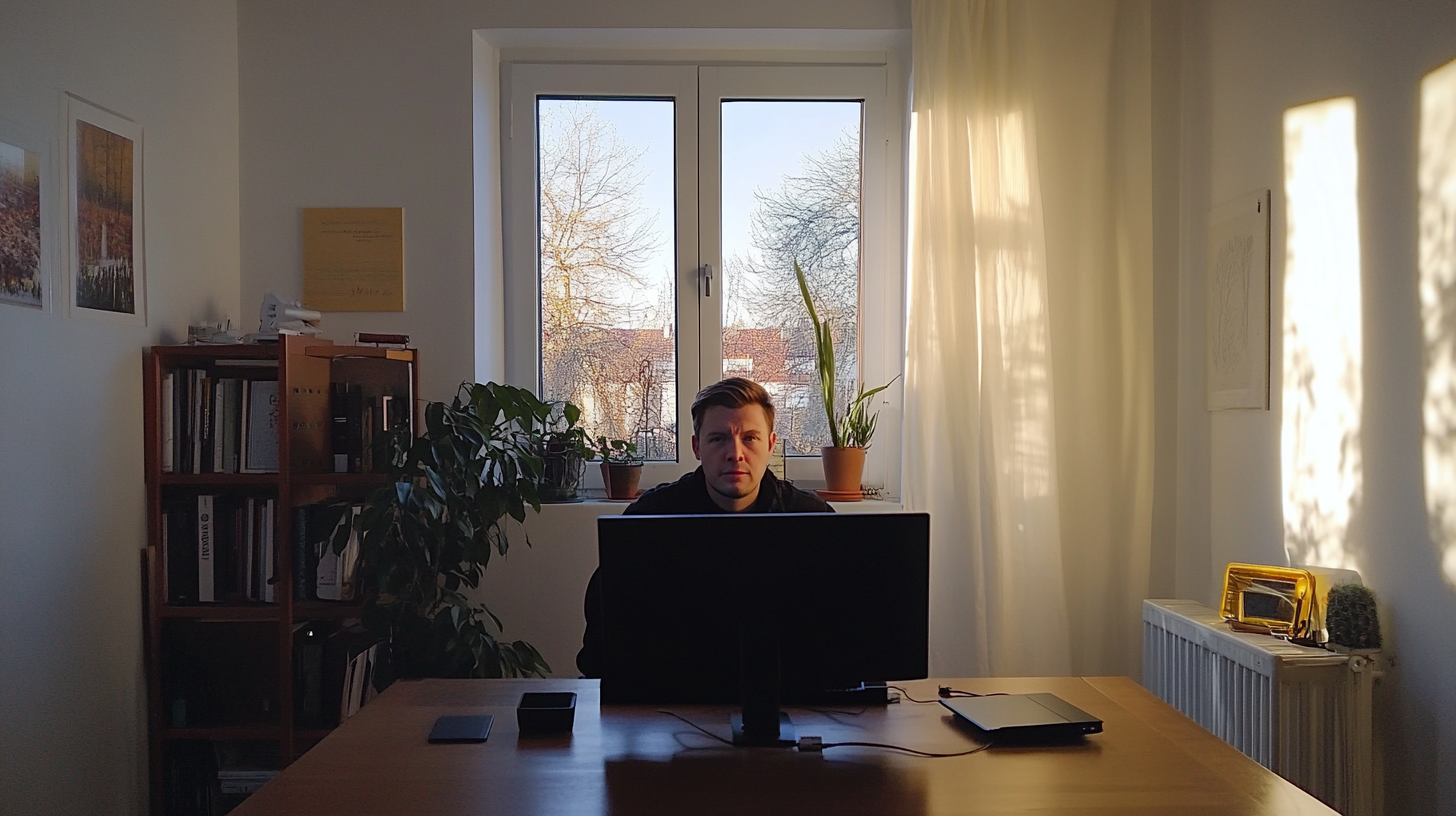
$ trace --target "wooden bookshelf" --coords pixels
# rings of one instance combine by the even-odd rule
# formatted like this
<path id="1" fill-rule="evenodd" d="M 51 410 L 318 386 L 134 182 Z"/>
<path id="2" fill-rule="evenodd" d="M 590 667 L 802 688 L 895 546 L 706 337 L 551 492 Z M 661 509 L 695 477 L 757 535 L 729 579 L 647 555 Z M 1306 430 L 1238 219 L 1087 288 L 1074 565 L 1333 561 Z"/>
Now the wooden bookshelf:
<path id="1" fill-rule="evenodd" d="M 293 509 L 326 500 L 360 500 L 387 481 L 382 473 L 335 473 L 332 453 L 330 383 L 359 382 L 387 386 L 408 409 L 407 420 L 417 428 L 418 358 L 415 350 L 344 346 L 316 338 L 285 336 L 277 344 L 160 346 L 147 350 L 143 361 L 148 543 L 142 562 L 144 600 L 152 813 L 168 816 L 169 746 L 204 746 L 218 740 L 274 742 L 285 766 L 321 739 L 331 729 L 295 725 L 293 636 L 297 624 L 328 626 L 362 615 L 362 604 L 294 598 Z M 164 411 L 175 411 L 163 396 L 167 373 L 204 369 L 211 379 L 277 380 L 278 472 L 175 472 L 180 456 L 164 463 Z M 234 569 L 217 602 L 176 602 L 169 594 L 169 545 L 166 513 L 202 494 L 274 502 L 275 600 L 252 600 Z M 174 421 L 173 446 L 180 444 Z"/>

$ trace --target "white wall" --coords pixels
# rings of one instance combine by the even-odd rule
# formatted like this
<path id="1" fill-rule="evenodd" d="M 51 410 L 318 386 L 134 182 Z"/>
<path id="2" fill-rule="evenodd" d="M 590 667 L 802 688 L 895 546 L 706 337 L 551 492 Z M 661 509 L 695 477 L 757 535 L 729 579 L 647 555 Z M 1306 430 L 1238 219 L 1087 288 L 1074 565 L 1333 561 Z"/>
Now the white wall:
<path id="1" fill-rule="evenodd" d="M 1185 496 L 1196 506 L 1199 485 L 1208 484 L 1207 528 L 1200 529 L 1201 507 L 1188 507 L 1179 534 L 1189 584 L 1206 575 L 1192 595 L 1210 602 L 1223 565 L 1233 560 L 1284 564 L 1280 463 L 1282 276 L 1285 250 L 1282 115 L 1289 106 L 1350 94 L 1357 103 L 1364 339 L 1363 490 L 1344 548 L 1358 561 L 1366 582 L 1381 596 L 1387 647 L 1397 655 L 1396 669 L 1384 683 L 1381 721 L 1387 757 L 1387 813 L 1456 813 L 1456 698 L 1450 679 L 1456 669 L 1456 590 L 1441 579 L 1437 550 L 1427 532 L 1422 473 L 1422 346 L 1418 298 L 1416 184 L 1419 84 L 1423 74 L 1456 57 L 1456 9 L 1448 2 L 1373 3 L 1357 2 L 1190 2 L 1184 8 L 1183 254 L 1184 272 L 1180 418 L 1180 482 L 1193 487 Z M 1272 188 L 1273 411 L 1202 412 L 1203 253 L 1206 213 L 1212 205 L 1257 188 Z M 1195 563 L 1207 552 L 1205 568 Z"/>
<path id="2" fill-rule="evenodd" d="M 139 553 L 145 542 L 141 352 L 148 345 L 185 339 L 187 323 L 237 315 L 239 270 L 237 41 L 234 3 L 139 0 L 122 4 L 97 0 L 52 0 L 45 3 L 0 3 L 0 116 L 59 145 L 62 137 L 60 94 L 65 89 L 133 118 L 144 127 L 145 208 L 149 327 L 130 328 L 71 317 L 63 304 L 45 313 L 0 304 L 0 547 L 0 814 L 131 814 L 144 810 L 146 763 Z"/>
<path id="3" fill-rule="evenodd" d="M 328 313 L 324 317 L 325 336 L 344 341 L 360 330 L 408 332 L 421 351 L 421 390 L 427 399 L 448 399 L 462 381 L 475 378 L 474 263 L 491 249 L 474 243 L 474 129 L 487 115 L 473 97 L 475 30 L 550 28 L 909 28 L 908 3 L 903 0 L 801 0 L 797 2 L 685 3 L 657 0 L 607 4 L 576 0 L 497 4 L 450 0 L 431 3 L 257 0 L 239 8 L 242 194 L 242 301 L 250 319 L 266 291 L 293 299 L 302 295 L 299 208 L 321 206 L 397 206 L 405 208 L 406 311 L 402 313 Z"/>
<path id="4" fill-rule="evenodd" d="M 394 2 L 251 0 L 239 7 L 242 199 L 242 301 L 249 310 L 270 290 L 288 298 L 301 296 L 299 208 L 315 206 L 400 206 L 406 209 L 406 312 L 324 314 L 325 337 L 347 341 L 355 330 L 407 332 L 421 351 L 421 392 L 427 400 L 449 400 L 460 382 L 501 367 L 498 361 L 476 360 L 476 352 L 498 356 L 501 326 L 475 325 L 476 303 L 498 312 L 500 293 L 475 290 L 475 265 L 499 258 L 499 229 L 475 231 L 498 202 L 477 198 L 476 184 L 487 184 L 497 170 L 475 165 L 475 149 L 496 144 L 497 109 L 488 93 L 477 96 L 476 79 L 494 76 L 495 46 L 560 46 L 562 38 L 536 28 L 621 29 L 596 38 L 578 37 L 575 44 L 620 47 L 668 47 L 642 29 L 905 29 L 910 25 L 906 0 L 756 0 L 731 4 L 663 2 L 600 3 L 572 0 L 486 5 L 466 0 L 446 0 L 425 4 Z M 504 621 L 506 638 L 527 640 L 541 650 L 558 675 L 576 676 L 574 658 L 581 641 L 583 592 L 596 562 L 595 519 L 600 512 L 620 512 L 621 505 L 583 504 L 549 507 L 528 522 L 533 548 L 514 544 L 506 561 L 491 563 L 481 597 Z M 793 33 L 778 33 L 765 46 L 785 49 L 800 44 Z M 472 32 L 488 29 L 505 42 L 487 42 Z M 711 45 L 712 37 L 688 44 Z"/>

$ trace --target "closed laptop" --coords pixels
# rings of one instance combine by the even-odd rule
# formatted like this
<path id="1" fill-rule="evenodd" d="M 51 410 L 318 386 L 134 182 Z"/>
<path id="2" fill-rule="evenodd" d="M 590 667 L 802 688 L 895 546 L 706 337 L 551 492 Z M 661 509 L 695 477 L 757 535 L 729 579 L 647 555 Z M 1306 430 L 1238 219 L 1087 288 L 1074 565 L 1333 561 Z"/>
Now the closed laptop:
<path id="1" fill-rule="evenodd" d="M 941 699 L 940 703 L 960 717 L 997 740 L 1010 739 L 1064 739 L 1102 732 L 1101 720 L 1049 693 L 1019 695 L 991 695 L 978 697 Z"/>

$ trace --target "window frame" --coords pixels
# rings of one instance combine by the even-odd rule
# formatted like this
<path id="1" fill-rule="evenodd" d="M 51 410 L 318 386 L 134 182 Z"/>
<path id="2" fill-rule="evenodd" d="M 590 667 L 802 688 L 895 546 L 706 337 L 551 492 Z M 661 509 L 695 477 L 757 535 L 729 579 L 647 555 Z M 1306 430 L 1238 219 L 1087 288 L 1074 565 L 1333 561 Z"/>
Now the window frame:
<path id="1" fill-rule="evenodd" d="M 502 110 L 500 152 L 504 269 L 505 376 L 508 382 L 536 390 L 540 375 L 539 262 L 535 109 L 537 96 L 646 98 L 672 96 L 677 99 L 675 146 L 677 328 L 679 445 L 677 462 L 647 462 L 643 485 L 672 480 L 698 466 L 690 445 L 692 395 L 722 369 L 720 285 L 705 297 L 698 271 L 706 262 L 718 276 L 722 268 L 719 206 L 721 101 L 730 100 L 856 99 L 863 102 L 861 191 L 859 380 L 873 386 L 886 382 L 904 372 L 904 227 L 905 133 L 904 94 L 893 92 L 895 71 L 888 53 L 845 52 L 841 54 L 814 52 L 763 64 L 762 58 L 724 61 L 721 54 L 681 55 L 664 60 L 661 53 L 585 54 L 586 61 L 574 61 L 560 49 L 549 49 L 544 59 L 532 53 L 501 54 L 499 78 Z M 867 460 L 864 483 L 899 496 L 903 379 L 879 396 L 880 423 Z M 822 470 L 818 456 L 791 456 L 786 462 L 789 478 L 808 488 L 822 484 Z M 584 486 L 599 487 L 597 468 L 588 468 Z"/>

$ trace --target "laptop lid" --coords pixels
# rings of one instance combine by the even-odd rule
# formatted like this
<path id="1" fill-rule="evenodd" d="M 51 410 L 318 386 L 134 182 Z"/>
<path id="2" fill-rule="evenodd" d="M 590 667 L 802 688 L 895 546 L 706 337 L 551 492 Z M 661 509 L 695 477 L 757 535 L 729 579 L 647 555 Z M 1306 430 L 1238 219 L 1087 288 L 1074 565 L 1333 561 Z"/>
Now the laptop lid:
<path id="1" fill-rule="evenodd" d="M 941 704 L 979 729 L 997 738 L 1006 737 L 1062 738 L 1102 732 L 1102 721 L 1049 693 L 1018 695 L 997 695 L 968 698 L 940 699 Z"/>

